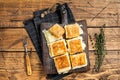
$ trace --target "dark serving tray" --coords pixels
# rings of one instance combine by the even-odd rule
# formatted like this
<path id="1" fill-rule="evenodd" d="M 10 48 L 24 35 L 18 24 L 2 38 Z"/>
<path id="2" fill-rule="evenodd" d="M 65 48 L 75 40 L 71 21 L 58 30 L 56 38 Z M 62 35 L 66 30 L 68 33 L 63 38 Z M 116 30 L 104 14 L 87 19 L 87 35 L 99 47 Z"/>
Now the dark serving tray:
<path id="1" fill-rule="evenodd" d="M 42 23 L 40 29 L 40 34 L 42 39 L 40 40 L 42 40 L 41 43 L 42 48 L 43 60 L 43 64 L 44 70 L 46 73 L 47 74 L 57 74 L 57 71 L 55 66 L 54 61 L 50 56 L 49 54 L 49 50 L 47 44 L 44 34 L 42 31 L 42 30 L 46 29 L 47 30 L 53 25 L 56 23 Z M 84 43 L 85 41 L 86 46 L 85 50 L 87 57 L 87 66 L 80 68 L 68 71 L 70 72 L 68 73 L 77 72 L 85 72 L 89 70 L 90 68 L 89 54 L 88 49 L 88 37 L 87 28 L 86 21 L 85 20 L 82 20 L 77 22 L 79 25 L 83 25 L 82 30 L 83 28 L 83 34 L 81 35 L 83 38 Z"/>

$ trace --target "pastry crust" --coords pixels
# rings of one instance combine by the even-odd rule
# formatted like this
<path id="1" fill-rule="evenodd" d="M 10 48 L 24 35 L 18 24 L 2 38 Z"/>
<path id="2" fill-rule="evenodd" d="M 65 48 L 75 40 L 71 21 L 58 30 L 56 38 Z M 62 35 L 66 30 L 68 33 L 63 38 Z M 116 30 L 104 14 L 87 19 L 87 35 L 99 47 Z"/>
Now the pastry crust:
<path id="1" fill-rule="evenodd" d="M 82 32 L 80 27 L 76 22 L 75 24 L 65 25 L 66 38 L 72 38 L 80 36 L 81 32 Z"/>
<path id="2" fill-rule="evenodd" d="M 71 68 L 70 60 L 68 54 L 67 52 L 67 54 L 55 57 L 54 60 L 57 71 L 59 74 L 63 73 L 67 73 Z"/>
<path id="3" fill-rule="evenodd" d="M 54 36 L 58 38 L 62 37 L 62 36 L 65 32 L 64 28 L 59 25 L 60 24 L 56 24 L 54 25 L 49 29 L 50 33 L 54 35 Z"/>
<path id="4" fill-rule="evenodd" d="M 46 40 L 48 44 L 54 42 L 58 40 L 63 39 L 62 37 L 58 38 L 53 35 L 48 31 L 46 30 L 41 31 L 43 32 Z"/>
<path id="5" fill-rule="evenodd" d="M 64 39 L 61 40 L 57 41 L 56 41 L 52 43 L 51 43 L 48 45 L 49 49 L 50 56 L 53 57 L 64 54 L 66 54 L 67 50 L 66 44 Z"/>
<path id="6" fill-rule="evenodd" d="M 77 37 L 79 38 L 75 38 L 67 40 L 68 48 L 70 54 L 75 54 L 79 52 L 83 52 L 83 51 L 85 47 L 85 45 L 82 41 L 82 37 Z"/>
<path id="7" fill-rule="evenodd" d="M 86 66 L 87 64 L 87 62 L 86 53 L 82 52 L 84 53 L 74 54 L 76 55 L 70 55 L 71 65 L 72 63 L 72 69 L 80 68 Z"/>

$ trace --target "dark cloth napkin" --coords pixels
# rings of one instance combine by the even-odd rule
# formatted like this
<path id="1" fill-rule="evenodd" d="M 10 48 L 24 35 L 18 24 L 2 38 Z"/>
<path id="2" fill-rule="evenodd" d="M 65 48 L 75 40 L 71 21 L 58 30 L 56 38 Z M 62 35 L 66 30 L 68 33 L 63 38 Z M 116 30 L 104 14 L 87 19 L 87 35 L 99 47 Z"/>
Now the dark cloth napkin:
<path id="1" fill-rule="evenodd" d="M 46 22 L 57 23 L 61 24 L 62 22 L 61 23 L 62 19 L 62 15 L 63 7 L 67 10 L 67 16 L 69 25 L 70 24 L 75 22 L 74 16 L 73 16 L 72 12 L 68 6 L 68 4 L 66 3 L 63 4 L 59 4 L 57 7 L 55 12 L 54 13 L 50 13 L 44 16 L 43 18 L 40 16 L 43 12 L 48 10 L 48 8 L 36 11 L 35 13 L 34 11 L 34 17 L 35 18 L 24 21 L 24 24 L 25 28 L 29 35 L 34 46 L 41 61 L 43 64 L 42 54 L 41 46 L 42 47 L 40 44 L 41 39 L 40 34 L 39 30 L 40 32 L 40 24 Z M 52 78 L 54 80 L 58 80 L 64 76 L 68 74 L 62 75 L 64 74 L 62 74 L 58 76 L 58 74 L 52 75 L 48 74 L 47 77 L 48 78 Z"/>

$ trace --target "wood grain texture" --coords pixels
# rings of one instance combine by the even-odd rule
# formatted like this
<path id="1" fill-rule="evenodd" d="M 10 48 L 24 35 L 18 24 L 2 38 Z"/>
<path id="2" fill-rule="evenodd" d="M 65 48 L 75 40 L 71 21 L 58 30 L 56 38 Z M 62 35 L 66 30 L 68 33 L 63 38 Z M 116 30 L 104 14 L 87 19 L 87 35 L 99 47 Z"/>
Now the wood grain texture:
<path id="1" fill-rule="evenodd" d="M 28 76 L 32 75 L 31 63 L 30 59 L 29 54 L 26 54 L 25 58 L 26 56 L 26 62 L 27 74 Z"/>
<path id="2" fill-rule="evenodd" d="M 28 35 L 25 29 L 23 28 L 15 28 L 11 29 L 0 29 L 0 42 L 1 40 L 0 47 L 1 51 L 7 51 L 8 50 L 13 51 L 14 49 L 14 51 L 16 50 L 19 51 L 17 50 L 22 51 L 24 50 L 23 42 L 23 39 L 27 36 L 28 38 Z M 33 48 L 34 50 L 35 52 L 35 50 L 31 41 L 29 37 L 28 39 L 28 49 Z"/>
<path id="3" fill-rule="evenodd" d="M 29 37 L 28 40 L 28 49 L 29 51 L 32 47 L 33 52 L 30 55 L 30 59 L 32 67 L 33 73 L 31 76 L 27 76 L 26 71 L 25 62 L 24 49 L 22 41 L 23 38 L 28 35 L 24 28 L 23 21 L 33 17 L 33 12 L 40 9 L 50 7 L 54 4 L 59 2 L 62 3 L 67 2 L 72 10 L 73 13 L 76 20 L 81 20 L 85 19 L 87 21 L 87 25 L 89 26 L 88 30 L 88 34 L 92 35 L 99 32 L 99 27 L 103 25 L 104 24 L 106 24 L 105 32 L 106 40 L 107 55 L 106 56 L 100 71 L 100 73 L 95 73 L 92 71 L 94 66 L 95 58 L 94 52 L 89 40 L 90 59 L 91 65 L 91 70 L 86 73 L 74 73 L 70 75 L 63 78 L 63 80 L 120 80 L 120 17 L 119 19 L 120 13 L 120 1 L 118 0 L 50 0 L 0 0 L 0 80 L 46 80 L 46 75 L 44 71 L 40 61 L 31 41 Z"/>
<path id="4" fill-rule="evenodd" d="M 0 50 L 3 51 L 24 51 L 23 42 L 24 37 L 28 36 L 28 35 L 24 28 L 12 28 L 8 29 L 4 28 L 5 29 L 0 29 L 0 42 L 1 40 L 0 46 Z M 120 36 L 119 31 L 120 33 L 120 28 L 105 28 L 106 44 L 107 51 L 108 50 L 115 50 L 120 49 L 120 45 L 117 44 L 120 44 Z M 99 33 L 100 28 L 88 28 L 87 31 L 88 29 L 88 34 L 94 36 L 95 33 Z M 35 50 L 31 41 L 29 37 L 28 40 L 28 48 L 30 51 L 30 48 L 32 48 L 34 52 Z M 90 40 L 88 38 L 89 42 L 88 40 L 89 44 L 89 50 L 94 50 L 92 47 Z M 111 45 L 113 46 L 110 46 Z"/>

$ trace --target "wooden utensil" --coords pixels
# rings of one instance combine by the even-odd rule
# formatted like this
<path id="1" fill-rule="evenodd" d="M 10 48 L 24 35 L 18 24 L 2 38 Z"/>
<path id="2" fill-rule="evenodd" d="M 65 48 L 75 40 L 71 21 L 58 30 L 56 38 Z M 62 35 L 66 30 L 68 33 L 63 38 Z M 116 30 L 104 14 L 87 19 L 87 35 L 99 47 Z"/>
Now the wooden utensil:
<path id="1" fill-rule="evenodd" d="M 30 59 L 27 48 L 28 44 L 26 39 L 24 39 L 23 42 L 25 50 L 25 57 L 26 63 L 27 75 L 32 75 L 32 71 L 31 66 Z M 32 48 L 31 51 L 32 53 Z"/>

